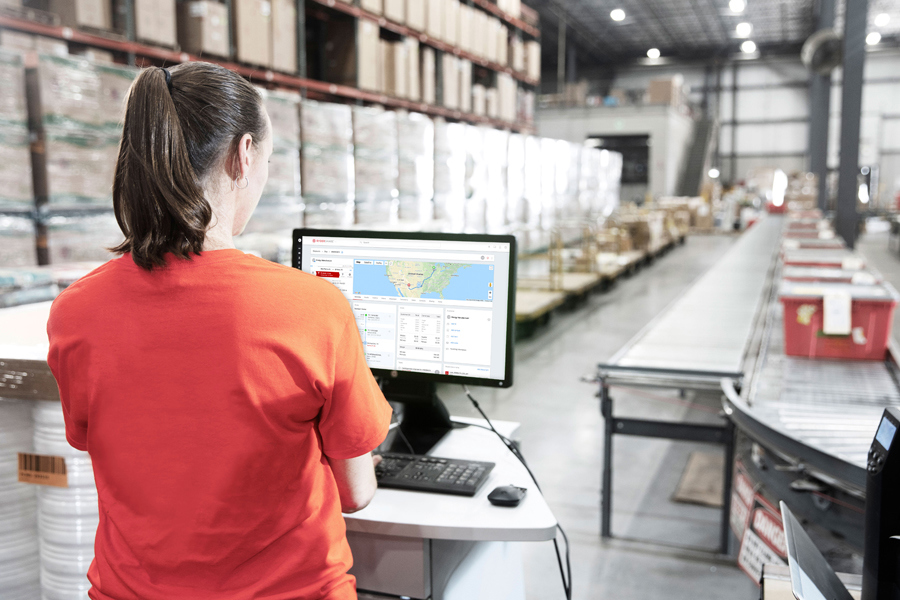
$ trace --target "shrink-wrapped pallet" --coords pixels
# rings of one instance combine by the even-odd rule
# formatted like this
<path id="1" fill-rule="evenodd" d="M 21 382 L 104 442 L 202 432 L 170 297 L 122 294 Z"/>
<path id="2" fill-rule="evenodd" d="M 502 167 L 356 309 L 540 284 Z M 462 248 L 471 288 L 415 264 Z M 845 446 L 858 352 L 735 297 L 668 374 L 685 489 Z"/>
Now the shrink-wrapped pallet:
<path id="1" fill-rule="evenodd" d="M 6 268 L 11 267 L 17 267 L 32 266 L 37 264 L 36 245 L 36 235 L 34 222 L 30 217 L 0 214 L 0 267 Z"/>
<path id="2" fill-rule="evenodd" d="M 557 160 L 558 140 L 543 137 L 540 141 L 540 149 L 541 163 L 540 167 L 541 177 L 540 196 L 541 200 L 540 221 L 540 228 L 545 231 L 551 230 L 556 223 L 557 217 Z"/>
<path id="3" fill-rule="evenodd" d="M 47 241 L 50 263 L 57 264 L 75 262 L 106 261 L 116 256 L 108 250 L 119 244 L 125 239 L 112 212 L 98 214 L 84 214 L 77 211 L 60 211 L 52 214 L 47 220 Z"/>
<path id="4" fill-rule="evenodd" d="M 120 132 L 98 127 L 79 127 L 60 125 L 45 128 L 45 150 L 47 170 L 48 200 L 50 207 L 57 208 L 112 206 L 112 186 L 120 138 Z"/>
<path id="5" fill-rule="evenodd" d="M 235 248 L 271 261 L 287 265 L 291 265 L 292 237 L 293 229 L 303 227 L 304 208 L 302 204 L 262 204 L 258 205 L 251 218 L 241 235 L 234 238 Z"/>
<path id="6" fill-rule="evenodd" d="M 484 139 L 484 150 L 487 172 L 487 189 L 485 199 L 485 227 L 488 234 L 499 234 L 505 232 L 507 223 L 508 193 L 508 179 L 507 172 L 510 135 L 508 131 L 495 129 L 486 129 Z"/>
<path id="7" fill-rule="evenodd" d="M 350 106 L 305 100 L 301 103 L 301 166 L 303 199 L 305 206 L 304 224 L 309 227 L 347 227 L 353 224 L 354 172 L 352 138 L 353 132 Z"/>
<path id="8" fill-rule="evenodd" d="M 486 229 L 486 199 L 488 191 L 487 180 L 487 162 L 485 154 L 485 136 L 487 132 L 493 130 L 480 126 L 466 125 L 466 174 L 465 231 L 469 233 L 484 233 Z"/>
<path id="9" fill-rule="evenodd" d="M 443 222 L 444 230 L 450 232 L 462 232 L 465 226 L 466 176 L 466 125 L 458 123 L 449 123 L 439 118 L 434 121 L 435 132 L 434 151 L 435 158 L 434 171 L 434 202 L 435 218 Z"/>
<path id="10" fill-rule="evenodd" d="M 397 221 L 399 203 L 398 196 L 398 161 L 397 122 L 396 113 L 377 107 L 363 107 L 355 106 L 353 112 L 355 183 L 355 207 L 357 224 L 366 226 L 391 224 Z"/>
<path id="11" fill-rule="evenodd" d="M 279 204 L 284 205 L 301 206 L 300 131 L 299 93 L 260 90 L 270 119 L 273 138 L 273 151 L 269 163 L 269 176 L 260 200 L 261 205 Z"/>
<path id="12" fill-rule="evenodd" d="M 524 192 L 525 204 L 525 221 L 529 229 L 538 229 L 541 225 L 542 210 L 544 205 L 542 191 L 544 175 L 541 139 L 534 136 L 528 136 L 525 140 L 525 188 Z"/>
<path id="13" fill-rule="evenodd" d="M 527 222 L 527 205 L 525 201 L 525 183 L 526 179 L 525 168 L 525 135 L 513 133 L 509 135 L 507 158 L 507 206 L 506 219 L 512 229 L 521 228 Z"/>
<path id="14" fill-rule="evenodd" d="M 415 113 L 397 112 L 399 172 L 398 186 L 399 198 L 399 218 L 403 221 L 425 224 L 431 221 L 434 216 L 433 197 L 434 193 L 435 153 L 435 128 L 432 119 L 423 114 Z"/>
<path id="15" fill-rule="evenodd" d="M 33 207 L 34 203 L 29 132 L 24 125 L 0 123 L 0 210 L 12 208 L 19 209 L 28 209 Z"/>
<path id="16" fill-rule="evenodd" d="M 3 83 L 0 87 L 0 125 L 9 124 L 23 126 L 27 124 L 25 85 L 25 73 L 21 55 L 17 53 L 0 49 L 0 79 Z"/>

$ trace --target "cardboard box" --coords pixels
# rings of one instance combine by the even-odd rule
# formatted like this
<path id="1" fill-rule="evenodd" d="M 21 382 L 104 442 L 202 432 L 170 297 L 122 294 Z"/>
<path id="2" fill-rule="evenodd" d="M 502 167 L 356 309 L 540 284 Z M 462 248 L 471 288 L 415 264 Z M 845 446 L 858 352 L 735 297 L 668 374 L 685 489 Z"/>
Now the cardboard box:
<path id="1" fill-rule="evenodd" d="M 422 0 L 426 5 L 426 14 L 425 33 L 430 36 L 439 40 L 443 40 L 444 36 L 444 21 L 445 17 L 444 0 Z"/>
<path id="2" fill-rule="evenodd" d="M 273 69 L 287 73 L 297 73 L 297 23 L 296 4 L 295 0 L 272 0 L 272 8 L 271 65 Z"/>
<path id="3" fill-rule="evenodd" d="M 514 71 L 521 73 L 525 71 L 525 48 L 521 38 L 514 34 L 510 41 L 510 65 Z"/>
<path id="4" fill-rule="evenodd" d="M 384 93 L 399 98 L 408 98 L 408 68 L 407 45 L 402 41 L 396 42 L 382 41 L 383 53 Z"/>
<path id="5" fill-rule="evenodd" d="M 382 56 L 381 41 L 379 37 L 379 28 L 377 24 L 364 19 L 357 19 L 357 40 L 358 46 L 355 58 L 349 52 L 340 54 L 347 60 L 356 61 L 357 68 L 356 81 L 357 86 L 361 89 L 378 92 L 382 91 Z M 346 66 L 347 71 L 353 68 L 352 62 Z"/>
<path id="6" fill-rule="evenodd" d="M 406 0 L 405 10 L 406 22 L 407 27 L 415 31 L 422 32 L 426 31 L 426 11 L 425 0 Z"/>
<path id="7" fill-rule="evenodd" d="M 80 51 L 73 53 L 73 55 L 80 56 L 93 63 L 106 64 L 114 64 L 115 62 L 113 53 L 106 51 L 93 48 L 85 48 Z"/>
<path id="8" fill-rule="evenodd" d="M 460 59 L 446 53 L 442 53 L 442 80 L 443 88 L 442 92 L 441 105 L 450 109 L 459 109 Z"/>
<path id="9" fill-rule="evenodd" d="M 683 105 L 683 91 L 684 83 L 682 75 L 676 75 L 671 78 L 658 80 L 651 80 L 648 86 L 648 103 L 651 104 L 677 106 Z"/>
<path id="10" fill-rule="evenodd" d="M 215 56 L 229 58 L 229 15 L 225 4 L 210 0 L 196 0 L 179 4 L 178 35 L 178 42 L 182 49 L 189 53 L 199 55 L 209 54 Z"/>
<path id="11" fill-rule="evenodd" d="M 525 43 L 526 53 L 525 51 L 526 58 L 525 62 L 527 76 L 532 79 L 539 80 L 541 73 L 541 51 L 539 42 L 532 40 Z"/>
<path id="12" fill-rule="evenodd" d="M 468 5 L 462 4 L 459 11 L 458 36 L 458 45 L 460 49 L 466 52 L 471 52 L 472 44 L 472 29 L 473 13 L 474 9 Z"/>
<path id="13" fill-rule="evenodd" d="M 459 26 L 460 10 L 461 6 L 459 0 L 444 0 L 444 5 L 445 13 L 444 20 L 443 41 L 456 47 L 459 43 Z"/>
<path id="14" fill-rule="evenodd" d="M 472 9 L 471 13 L 471 25 L 470 52 L 479 58 L 485 58 L 485 37 L 487 32 L 488 18 L 484 12 L 476 9 Z"/>
<path id="15" fill-rule="evenodd" d="M 459 109 L 463 112 L 468 113 L 472 111 L 472 62 L 463 59 L 459 61 L 459 72 L 460 76 L 459 91 Z"/>
<path id="16" fill-rule="evenodd" d="M 237 60 L 241 62 L 266 67 L 271 64 L 271 24 L 272 8 L 270 0 L 233 0 L 233 9 L 236 55 Z"/>
<path id="17" fill-rule="evenodd" d="M 434 49 L 430 47 L 424 46 L 420 48 L 421 67 L 420 71 L 421 101 L 427 104 L 436 105 L 436 57 Z"/>
<path id="18" fill-rule="evenodd" d="M 384 8 L 383 4 L 383 0 L 360 0 L 360 8 L 374 14 L 382 14 Z"/>
<path id="19" fill-rule="evenodd" d="M 47 37 L 28 34 L 5 29 L 0 31 L 0 47 L 21 52 L 25 52 L 33 50 L 41 54 L 56 56 L 68 56 L 68 46 L 65 41 Z"/>
<path id="20" fill-rule="evenodd" d="M 421 96 L 420 56 L 419 49 L 419 41 L 412 37 L 407 37 L 403 40 L 407 48 L 407 68 L 408 98 L 413 101 L 421 101 Z"/>
<path id="21" fill-rule="evenodd" d="M 498 93 L 496 88 L 491 88 L 486 90 L 486 113 L 489 118 L 499 118 L 499 102 Z"/>
<path id="22" fill-rule="evenodd" d="M 484 57 L 489 61 L 495 63 L 498 61 L 498 51 L 497 44 L 499 37 L 500 21 L 493 17 L 488 16 L 486 20 L 486 26 L 484 32 Z"/>
<path id="23" fill-rule="evenodd" d="M 135 22 L 135 32 L 138 40 L 161 46 L 172 47 L 177 46 L 176 4 L 175 0 L 134 0 Z"/>
<path id="24" fill-rule="evenodd" d="M 383 12 L 386 18 L 398 23 L 406 23 L 406 0 L 384 0 Z"/>
<path id="25" fill-rule="evenodd" d="M 476 84 L 472 86 L 472 113 L 479 116 L 486 116 L 486 88 L 480 84 Z"/>
<path id="26" fill-rule="evenodd" d="M 74 27 L 90 27 L 103 30 L 111 30 L 112 24 L 111 3 L 107 0 L 48 0 L 47 10 L 58 15 L 63 25 Z"/>
<path id="27" fill-rule="evenodd" d="M 509 29 L 505 25 L 501 25 L 497 34 L 497 57 L 496 62 L 503 66 L 509 66 Z"/>

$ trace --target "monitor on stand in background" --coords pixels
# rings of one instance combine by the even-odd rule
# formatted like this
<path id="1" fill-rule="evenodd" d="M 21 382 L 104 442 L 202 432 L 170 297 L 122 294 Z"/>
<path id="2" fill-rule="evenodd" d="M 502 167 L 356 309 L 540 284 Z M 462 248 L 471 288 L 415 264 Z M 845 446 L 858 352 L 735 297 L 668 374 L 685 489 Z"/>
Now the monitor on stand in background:
<path id="1" fill-rule="evenodd" d="M 443 382 L 498 387 L 511 387 L 513 379 L 515 308 L 516 248 L 514 236 L 296 229 L 293 238 L 293 266 L 332 283 L 346 296 L 355 315 L 369 366 L 381 383 L 387 400 L 404 404 L 400 428 L 403 440 L 395 440 L 391 451 L 424 454 L 453 427 L 445 407 L 436 394 L 436 384 Z"/>

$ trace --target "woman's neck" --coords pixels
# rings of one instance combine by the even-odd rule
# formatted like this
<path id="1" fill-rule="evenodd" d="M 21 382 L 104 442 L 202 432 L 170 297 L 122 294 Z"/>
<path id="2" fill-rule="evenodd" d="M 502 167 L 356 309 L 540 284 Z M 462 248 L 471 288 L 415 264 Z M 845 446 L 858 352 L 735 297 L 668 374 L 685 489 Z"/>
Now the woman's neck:
<path id="1" fill-rule="evenodd" d="M 233 226 L 235 214 L 235 200 L 233 192 L 229 194 L 230 190 L 223 193 L 207 193 L 207 198 L 212 210 L 212 216 L 209 227 L 207 230 L 202 249 L 206 251 L 235 248 L 233 237 Z"/>

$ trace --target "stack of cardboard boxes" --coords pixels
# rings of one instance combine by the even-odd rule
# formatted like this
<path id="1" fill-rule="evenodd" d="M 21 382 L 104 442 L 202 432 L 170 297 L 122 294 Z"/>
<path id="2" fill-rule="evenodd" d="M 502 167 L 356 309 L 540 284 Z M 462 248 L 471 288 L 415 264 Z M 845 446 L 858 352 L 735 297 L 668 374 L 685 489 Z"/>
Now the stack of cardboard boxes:
<path id="1" fill-rule="evenodd" d="M 442 221 L 444 230 L 451 232 L 462 232 L 465 224 L 466 177 L 467 166 L 466 161 L 466 125 L 459 123 L 449 123 L 439 118 L 434 120 L 435 135 L 434 140 L 434 214 L 436 219 Z"/>
<path id="2" fill-rule="evenodd" d="M 431 118 L 419 113 L 408 113 L 404 111 L 397 111 L 398 142 L 398 166 L 399 218 L 404 221 L 424 224 L 432 220 L 434 216 L 432 200 L 434 193 L 434 124 Z"/>
<path id="3" fill-rule="evenodd" d="M 398 144 L 397 113 L 378 107 L 368 107 L 354 106 L 353 111 L 353 135 L 355 178 L 355 223 L 362 225 L 389 224 L 396 222 L 398 217 Z"/>
<path id="4" fill-rule="evenodd" d="M 344 105 L 304 100 L 301 106 L 301 163 L 306 225 L 312 227 L 345 227 L 353 224 L 354 171 L 353 158 L 353 131 L 351 107 Z"/>

